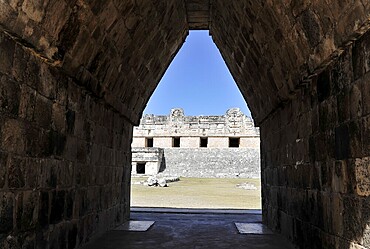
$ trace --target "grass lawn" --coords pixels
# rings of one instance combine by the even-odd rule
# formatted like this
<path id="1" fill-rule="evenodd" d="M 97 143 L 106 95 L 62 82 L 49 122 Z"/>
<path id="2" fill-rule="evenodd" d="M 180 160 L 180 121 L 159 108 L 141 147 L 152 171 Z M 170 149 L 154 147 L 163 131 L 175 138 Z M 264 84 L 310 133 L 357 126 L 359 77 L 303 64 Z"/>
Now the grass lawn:
<path id="1" fill-rule="evenodd" d="M 233 178 L 229 179 L 219 178 L 180 178 L 181 181 L 169 183 L 169 187 L 162 188 L 160 187 L 151 187 L 135 184 L 131 185 L 131 206 L 140 207 L 161 207 L 184 208 L 203 208 L 226 209 L 261 209 L 261 184 L 260 179 L 251 179 Z M 257 190 L 248 190 L 236 187 L 236 184 L 249 183 L 256 185 Z M 141 178 L 133 177 L 131 182 L 136 182 L 145 180 L 148 178 Z"/>

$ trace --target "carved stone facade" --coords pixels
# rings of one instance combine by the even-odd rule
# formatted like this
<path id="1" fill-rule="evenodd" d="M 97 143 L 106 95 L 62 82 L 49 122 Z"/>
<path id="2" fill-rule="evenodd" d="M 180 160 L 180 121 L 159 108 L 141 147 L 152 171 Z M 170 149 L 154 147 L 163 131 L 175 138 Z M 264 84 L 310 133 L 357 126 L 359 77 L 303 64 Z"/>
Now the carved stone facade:
<path id="1" fill-rule="evenodd" d="M 163 173 L 181 176 L 196 177 L 247 177 L 260 178 L 259 161 L 259 129 L 254 126 L 253 120 L 242 113 L 239 108 L 234 108 L 227 110 L 226 114 L 221 116 L 185 116 L 183 109 L 176 108 L 171 110 L 170 114 L 166 116 L 158 116 L 150 114 L 146 115 L 142 118 L 139 126 L 134 127 L 132 147 L 133 147 L 132 164 L 132 173 L 151 174 L 153 173 L 152 165 L 154 160 L 147 160 L 153 152 L 150 149 L 147 154 L 143 153 L 145 148 L 148 149 L 152 147 L 164 149 L 163 169 L 165 169 Z M 162 158 L 157 158 L 157 166 L 162 162 Z M 145 164 L 145 170 L 142 169 Z"/>
<path id="2" fill-rule="evenodd" d="M 132 147 L 157 147 L 168 148 L 172 147 L 193 148 L 205 147 L 212 148 L 225 148 L 229 147 L 230 139 L 239 139 L 239 143 L 235 147 L 246 148 L 259 148 L 259 129 L 254 126 L 253 120 L 242 113 L 239 108 L 233 108 L 228 110 L 225 115 L 219 116 L 185 116 L 183 110 L 179 108 L 171 109 L 170 115 L 166 116 L 158 116 L 150 114 L 145 115 L 141 120 L 140 125 L 134 128 Z M 174 139 L 180 139 L 180 143 L 178 147 L 174 143 Z M 201 139 L 208 139 L 207 144 L 201 145 Z M 150 144 L 152 139 L 153 144 L 148 146 L 148 141 Z"/>

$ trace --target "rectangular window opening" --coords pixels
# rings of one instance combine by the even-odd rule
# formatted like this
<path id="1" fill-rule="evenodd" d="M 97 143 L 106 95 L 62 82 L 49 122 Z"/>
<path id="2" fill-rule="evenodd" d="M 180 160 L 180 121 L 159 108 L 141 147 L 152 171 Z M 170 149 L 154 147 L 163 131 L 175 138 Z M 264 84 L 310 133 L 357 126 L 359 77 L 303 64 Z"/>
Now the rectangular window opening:
<path id="1" fill-rule="evenodd" d="M 146 147 L 153 147 L 153 138 L 146 138 L 146 144 L 145 142 Z"/>
<path id="2" fill-rule="evenodd" d="M 208 147 L 208 138 L 204 137 L 206 138 L 202 137 L 204 138 L 200 138 L 200 147 Z"/>
<path id="3" fill-rule="evenodd" d="M 240 138 L 238 138 L 230 137 L 229 140 L 229 147 L 238 148 L 240 144 Z"/>
<path id="4" fill-rule="evenodd" d="M 136 173 L 139 174 L 145 174 L 145 167 L 146 163 L 144 162 L 142 163 L 137 163 L 136 168 Z"/>
<path id="5" fill-rule="evenodd" d="M 172 147 L 180 147 L 180 137 L 173 137 L 172 140 Z"/>

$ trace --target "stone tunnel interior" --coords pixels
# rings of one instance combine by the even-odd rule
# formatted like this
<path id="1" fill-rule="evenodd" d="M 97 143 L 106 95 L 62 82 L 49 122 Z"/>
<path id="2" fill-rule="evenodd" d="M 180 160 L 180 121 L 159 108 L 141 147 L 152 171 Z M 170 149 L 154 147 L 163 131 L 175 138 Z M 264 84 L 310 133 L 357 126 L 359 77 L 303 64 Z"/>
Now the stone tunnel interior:
<path id="1" fill-rule="evenodd" d="M 160 79 L 187 36 L 189 29 L 208 29 L 248 104 L 261 133 L 261 166 L 263 222 L 302 248 L 370 248 L 370 238 L 370 2 L 366 0 L 330 0 L 322 1 L 300 0 L 274 1 L 182 0 L 153 1 L 131 0 L 124 1 L 64 0 L 57 1 L 5 0 L 0 2 L 0 242 L 1 248 L 48 248 L 78 248 L 94 237 L 129 219 L 132 126 L 138 124 L 142 111 Z"/>

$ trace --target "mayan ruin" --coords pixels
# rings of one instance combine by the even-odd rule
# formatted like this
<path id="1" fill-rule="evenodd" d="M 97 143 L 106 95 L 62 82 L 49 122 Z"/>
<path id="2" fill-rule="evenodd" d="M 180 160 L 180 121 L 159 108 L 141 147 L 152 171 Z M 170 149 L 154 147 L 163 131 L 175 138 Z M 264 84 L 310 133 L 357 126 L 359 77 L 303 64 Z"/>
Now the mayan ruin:
<path id="1" fill-rule="evenodd" d="M 163 116 L 159 116 L 148 114 L 141 119 L 139 126 L 134 127 L 132 147 L 132 174 L 156 174 L 163 171 L 164 175 L 169 175 L 191 177 L 239 177 L 260 178 L 260 150 L 259 129 L 255 127 L 252 119 L 246 116 L 237 108 L 229 109 L 223 116 L 186 116 L 183 109 L 179 108 L 171 109 L 170 115 Z"/>
<path id="2" fill-rule="evenodd" d="M 0 0 L 0 248 L 76 249 L 127 248 L 215 248 L 244 248 L 359 249 L 370 248 L 370 0 L 287 0 L 283 1 L 229 0 L 160 0 L 156 1 L 130 0 Z M 259 128 L 262 209 L 231 214 L 206 214 L 198 212 L 189 214 L 139 212 L 130 209 L 133 127 L 139 125 L 143 111 L 161 79 L 188 36 L 193 30 L 205 30 L 217 47 L 250 110 L 255 126 Z M 137 233 L 117 229 L 131 221 L 154 221 L 147 232 Z M 202 144 L 199 140 L 186 139 L 162 140 L 168 145 Z M 240 232 L 246 223 L 263 234 L 247 236 Z M 210 148 L 214 140 L 210 133 L 203 142 Z M 223 140 L 224 145 L 242 143 L 241 135 L 239 140 Z M 153 146 L 161 142 L 153 139 Z"/>

